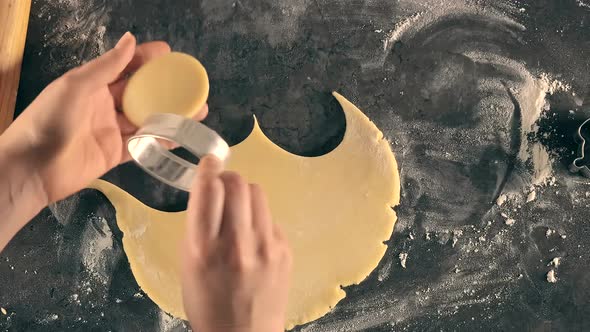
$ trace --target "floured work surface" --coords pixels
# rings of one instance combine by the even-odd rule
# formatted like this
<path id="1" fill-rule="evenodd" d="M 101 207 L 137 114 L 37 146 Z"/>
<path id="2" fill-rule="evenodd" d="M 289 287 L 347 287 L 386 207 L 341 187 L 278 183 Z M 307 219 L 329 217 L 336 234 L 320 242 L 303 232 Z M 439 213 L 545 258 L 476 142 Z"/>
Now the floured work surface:
<path id="1" fill-rule="evenodd" d="M 235 145 L 251 131 L 251 112 L 256 114 L 263 129 L 274 142 L 297 154 L 320 155 L 337 146 L 344 132 L 344 118 L 328 92 L 336 89 L 365 111 L 392 143 L 400 168 L 402 194 L 396 229 L 381 265 L 360 285 L 346 288 L 347 297 L 328 315 L 297 330 L 306 331 L 476 330 L 492 327 L 509 331 L 548 329 L 568 331 L 589 328 L 588 225 L 589 181 L 566 172 L 575 150 L 572 135 L 583 117 L 590 71 L 587 67 L 590 50 L 587 33 L 590 8 L 587 0 L 555 4 L 551 1 L 489 1 L 485 8 L 467 5 L 462 1 L 374 1 L 353 5 L 343 1 L 265 1 L 266 6 L 243 1 L 196 2 L 184 0 L 173 6 L 162 0 L 138 7 L 139 2 L 54 0 L 34 2 L 19 99 L 21 110 L 50 78 L 112 45 L 128 26 L 134 28 L 140 39 L 170 38 L 174 49 L 197 55 L 211 73 L 211 113 L 208 123 Z M 42 213 L 3 253 L 0 260 L 0 305 L 8 314 L 0 314 L 0 328 L 51 330 L 73 329 L 185 330 L 184 324 L 161 313 L 138 289 L 121 248 L 121 232 L 116 228 L 113 209 L 99 193 L 87 191 Z M 186 196 L 155 182 L 130 164 L 105 176 L 153 207 L 182 211 Z"/>

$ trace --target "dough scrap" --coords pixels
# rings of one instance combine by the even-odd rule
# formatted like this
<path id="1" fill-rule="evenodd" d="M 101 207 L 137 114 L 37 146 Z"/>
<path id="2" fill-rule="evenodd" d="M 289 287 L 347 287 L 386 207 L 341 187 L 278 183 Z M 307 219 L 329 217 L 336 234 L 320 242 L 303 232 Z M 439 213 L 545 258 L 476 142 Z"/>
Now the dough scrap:
<path id="1" fill-rule="evenodd" d="M 345 114 L 347 127 L 342 143 L 330 153 L 319 157 L 303 157 L 292 154 L 277 146 L 264 135 L 257 122 L 248 138 L 231 149 L 231 155 L 227 168 L 238 172 L 251 182 L 258 183 L 267 193 L 274 220 L 284 229 L 293 250 L 294 264 L 287 313 L 286 329 L 320 318 L 346 296 L 341 286 L 361 283 L 378 264 L 387 248 L 383 242 L 390 238 L 397 217 L 391 208 L 399 203 L 400 188 L 397 164 L 389 144 L 380 131 L 359 109 L 339 94 L 334 93 Z M 105 194 L 115 207 L 117 222 L 124 235 L 123 244 L 136 280 L 148 296 L 164 310 L 174 316 L 186 319 L 181 298 L 179 243 L 183 238 L 186 212 L 168 213 L 149 208 L 119 188 L 105 181 L 97 181 L 91 186 Z"/>
<path id="2" fill-rule="evenodd" d="M 187 54 L 176 52 L 172 52 L 155 59 L 142 66 L 137 72 L 132 75 L 125 89 L 122 99 L 123 112 L 132 123 L 140 127 L 149 116 L 156 113 L 172 113 L 191 118 L 198 113 L 206 102 L 209 92 L 209 84 L 207 72 L 201 63 L 195 58 Z"/>

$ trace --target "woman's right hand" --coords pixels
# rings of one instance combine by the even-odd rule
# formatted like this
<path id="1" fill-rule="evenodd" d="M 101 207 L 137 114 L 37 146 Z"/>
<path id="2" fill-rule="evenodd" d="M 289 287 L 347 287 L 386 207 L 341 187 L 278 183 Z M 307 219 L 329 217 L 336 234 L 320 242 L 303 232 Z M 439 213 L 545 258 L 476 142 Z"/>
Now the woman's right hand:
<path id="1" fill-rule="evenodd" d="M 285 237 L 277 225 L 272 222 L 266 198 L 259 186 L 247 183 L 236 173 L 224 172 L 221 162 L 214 157 L 207 156 L 200 161 L 188 208 L 188 219 L 183 252 L 182 277 L 184 308 L 192 327 L 199 332 L 247 331 L 266 332 L 284 331 L 291 262 L 291 253 Z"/>

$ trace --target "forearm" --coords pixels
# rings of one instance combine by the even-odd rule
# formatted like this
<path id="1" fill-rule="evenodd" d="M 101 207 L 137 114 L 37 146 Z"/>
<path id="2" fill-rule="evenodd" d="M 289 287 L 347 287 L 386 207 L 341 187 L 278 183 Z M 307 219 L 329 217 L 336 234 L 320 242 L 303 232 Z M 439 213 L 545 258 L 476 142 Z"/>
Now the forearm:
<path id="1" fill-rule="evenodd" d="M 10 137 L 10 132 L 0 136 L 0 250 L 1 252 L 8 243 L 20 229 L 26 225 L 47 203 L 47 199 L 42 187 L 42 183 L 34 167 L 32 151 L 26 147 L 26 143 L 18 142 L 14 137 Z"/>

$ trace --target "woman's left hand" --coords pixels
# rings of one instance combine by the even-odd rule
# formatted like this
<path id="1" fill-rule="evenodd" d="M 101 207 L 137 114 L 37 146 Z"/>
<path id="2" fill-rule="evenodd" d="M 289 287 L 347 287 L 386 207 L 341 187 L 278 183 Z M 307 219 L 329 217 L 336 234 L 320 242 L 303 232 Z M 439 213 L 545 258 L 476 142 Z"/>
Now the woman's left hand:
<path id="1" fill-rule="evenodd" d="M 166 42 L 153 42 L 137 45 L 133 35 L 127 32 L 112 50 L 97 58 L 81 66 L 71 70 L 50 84 L 14 122 L 0 139 L 0 143 L 4 143 L 5 151 L 12 152 L 27 161 L 39 178 L 48 203 L 62 199 L 82 189 L 91 182 L 119 164 L 130 159 L 123 144 L 137 130 L 118 109 L 120 109 L 122 94 L 127 82 L 127 76 L 151 59 L 170 52 L 170 48 Z M 197 116 L 196 121 L 202 120 L 207 114 L 206 106 Z"/>

